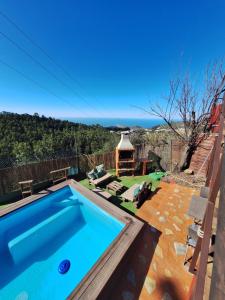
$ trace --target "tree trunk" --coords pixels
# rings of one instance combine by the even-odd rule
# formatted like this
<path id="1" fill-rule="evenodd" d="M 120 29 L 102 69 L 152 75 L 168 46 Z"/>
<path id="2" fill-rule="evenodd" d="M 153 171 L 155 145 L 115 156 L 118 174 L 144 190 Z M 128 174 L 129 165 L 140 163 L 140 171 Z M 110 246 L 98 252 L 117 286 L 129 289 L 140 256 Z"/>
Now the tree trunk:
<path id="1" fill-rule="evenodd" d="M 184 150 L 183 153 L 179 166 L 180 167 L 180 171 L 182 171 L 189 168 L 192 156 L 194 153 L 196 149 L 196 147 L 192 145 L 187 145 Z"/>

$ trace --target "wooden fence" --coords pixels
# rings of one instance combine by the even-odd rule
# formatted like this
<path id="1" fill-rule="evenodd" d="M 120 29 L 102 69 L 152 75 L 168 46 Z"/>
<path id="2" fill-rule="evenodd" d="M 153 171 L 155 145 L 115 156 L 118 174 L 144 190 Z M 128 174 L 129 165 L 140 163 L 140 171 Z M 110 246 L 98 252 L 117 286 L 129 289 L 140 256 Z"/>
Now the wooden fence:
<path id="1" fill-rule="evenodd" d="M 20 166 L 12 167 L 10 168 L 0 169 L 0 196 L 4 195 L 19 188 L 18 182 L 29 179 L 33 179 L 35 183 L 39 183 L 51 180 L 50 179 L 50 171 L 70 166 L 78 169 L 80 174 L 88 172 L 92 167 L 89 160 L 85 156 L 81 155 L 76 157 L 69 157 L 51 160 L 32 163 Z M 111 169 L 115 168 L 115 156 L 114 152 L 107 153 L 96 155 L 91 155 L 91 161 L 94 161 L 96 165 L 104 163 L 106 169 Z"/>
<path id="2" fill-rule="evenodd" d="M 0 169 L 0 197 L 18 189 L 18 182 L 24 180 L 33 179 L 35 183 L 45 182 L 50 180 L 50 171 L 70 166 L 78 169 L 80 174 L 84 174 L 88 171 L 93 168 L 93 166 L 90 161 L 94 162 L 95 165 L 101 164 L 103 163 L 106 169 L 115 169 L 115 151 L 102 154 L 92 155 L 88 157 L 92 159 L 89 159 L 84 155 L 69 157 L 38 162 L 36 162 L 20 166 L 17 166 L 8 168 Z M 178 147 L 178 142 L 171 141 L 171 143 L 158 146 L 145 145 L 145 144 L 137 145 L 135 146 L 136 150 L 135 152 L 136 156 L 136 159 L 141 158 L 148 157 L 149 153 L 152 153 L 159 162 L 162 167 L 166 170 L 172 170 L 172 169 L 180 157 L 180 153 L 182 152 L 182 147 L 180 144 Z"/>
<path id="3" fill-rule="evenodd" d="M 138 158 L 148 157 L 152 156 L 154 160 L 158 160 L 161 166 L 164 170 L 173 171 L 177 166 L 180 162 L 184 148 L 184 144 L 181 141 L 177 140 L 172 140 L 168 143 L 162 144 L 157 146 L 141 144 L 142 145 L 136 145 L 136 158 L 138 161 Z"/>

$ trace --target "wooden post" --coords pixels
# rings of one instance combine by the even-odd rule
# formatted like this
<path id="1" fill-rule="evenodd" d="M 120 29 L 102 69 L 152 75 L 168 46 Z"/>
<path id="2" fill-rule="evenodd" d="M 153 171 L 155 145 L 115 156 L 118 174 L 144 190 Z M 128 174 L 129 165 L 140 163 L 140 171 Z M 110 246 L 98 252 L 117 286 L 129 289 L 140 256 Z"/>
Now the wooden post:
<path id="1" fill-rule="evenodd" d="M 214 256 L 214 262 L 213 267 L 211 284 L 210 293 L 209 299 L 212 300 L 216 299 L 217 300 L 221 300 L 225 299 L 225 291 L 224 287 L 225 281 L 225 265 L 224 261 L 225 249 L 225 179 L 224 181 L 225 175 L 225 147 L 223 144 L 223 155 L 221 175 L 220 184 L 220 195 L 218 212 L 217 221 L 217 227 L 215 247 Z M 225 138 L 225 125 L 223 130 L 223 134 Z M 225 110 L 224 107 L 223 114 Z"/>
<path id="2" fill-rule="evenodd" d="M 142 175 L 145 175 L 146 173 L 147 165 L 147 161 L 144 160 L 143 162 L 142 171 Z"/>
<path id="3" fill-rule="evenodd" d="M 193 293 L 192 300 L 202 300 L 203 298 L 205 282 L 205 278 L 207 269 L 207 265 L 209 249 L 212 227 L 213 215 L 215 203 L 220 186 L 221 183 L 224 190 L 224 178 L 221 174 L 223 168 L 224 171 L 225 165 L 224 167 L 225 162 L 224 151 L 221 146 L 224 145 L 225 135 L 225 123 L 224 119 L 225 113 L 225 94 L 224 92 L 223 101 L 223 110 L 220 119 L 219 135 L 218 136 L 214 156 L 212 156 L 213 162 L 213 169 L 211 175 L 210 174 L 211 179 L 209 183 L 210 188 L 210 192 L 208 204 L 204 220 L 204 225 L 202 226 L 204 234 L 203 238 L 201 242 L 201 252 L 195 288 Z M 199 245 L 195 252 L 194 260 L 192 264 L 191 269 L 193 269 L 198 257 L 199 253 Z M 215 289 L 216 283 L 214 283 L 214 288 L 211 294 L 212 296 Z M 225 298 L 221 298 L 216 297 L 210 299 L 223 299 Z M 224 231 L 223 233 L 223 240 L 225 245 Z M 224 212 L 222 216 L 223 217 L 222 221 L 224 224 Z M 224 290 L 224 280 L 223 282 L 223 286 L 222 290 Z M 223 272 L 222 274 L 223 278 L 225 277 Z M 225 271 L 225 267 L 223 267 L 224 272 Z M 220 296 L 222 295 L 220 290 Z M 224 261 L 222 264 L 224 265 Z"/>
<path id="4" fill-rule="evenodd" d="M 196 246 L 192 257 L 191 260 L 189 268 L 189 272 L 193 274 L 196 274 L 196 270 L 195 270 L 199 255 L 199 254 L 201 250 L 201 248 L 202 238 L 198 238 Z"/>
<path id="5" fill-rule="evenodd" d="M 196 283 L 194 295 L 192 299 L 195 300 L 199 300 L 203 299 L 204 287 L 205 283 L 205 279 L 207 268 L 208 255 L 211 236 L 212 226 L 213 215 L 215 202 L 219 188 L 220 178 L 220 173 L 221 169 L 219 169 L 217 178 L 215 182 L 215 185 L 212 190 L 208 204 L 206 212 L 205 220 L 203 228 L 204 235 L 201 244 L 201 252 L 199 265 L 197 274 L 197 278 Z"/>
<path id="6" fill-rule="evenodd" d="M 210 159 L 208 166 L 206 178 L 206 182 L 205 186 L 207 186 L 208 187 L 210 183 L 212 175 L 213 165 L 215 156 L 215 152 L 216 146 L 218 142 L 217 139 L 218 141 L 218 133 L 215 137 L 214 146 L 211 154 Z"/>

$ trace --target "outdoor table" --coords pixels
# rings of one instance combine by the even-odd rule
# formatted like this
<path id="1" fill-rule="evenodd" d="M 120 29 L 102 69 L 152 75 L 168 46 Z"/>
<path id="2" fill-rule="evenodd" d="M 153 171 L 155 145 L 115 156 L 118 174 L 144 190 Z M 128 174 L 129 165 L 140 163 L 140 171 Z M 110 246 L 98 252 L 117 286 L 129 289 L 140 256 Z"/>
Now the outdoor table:
<path id="1" fill-rule="evenodd" d="M 146 175 L 147 167 L 148 164 L 153 162 L 153 160 L 149 160 L 148 158 L 143 158 L 138 161 L 142 163 L 142 175 Z"/>

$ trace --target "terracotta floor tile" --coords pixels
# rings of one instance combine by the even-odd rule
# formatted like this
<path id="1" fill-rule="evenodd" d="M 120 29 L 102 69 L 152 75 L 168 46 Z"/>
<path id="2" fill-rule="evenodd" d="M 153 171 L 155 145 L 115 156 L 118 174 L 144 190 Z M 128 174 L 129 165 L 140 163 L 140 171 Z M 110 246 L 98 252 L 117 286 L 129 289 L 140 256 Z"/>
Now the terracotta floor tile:
<path id="1" fill-rule="evenodd" d="M 137 216 L 147 224 L 141 240 L 136 247 L 135 253 L 131 256 L 125 273 L 117 284 L 117 293 L 116 299 L 129 300 L 133 300 L 137 299 L 144 300 L 151 299 L 156 300 L 160 299 L 169 300 L 182 300 L 187 298 L 189 287 L 193 276 L 187 272 L 183 264 L 184 256 L 177 256 L 175 252 L 174 242 L 185 244 L 186 238 L 187 226 L 193 221 L 185 215 L 191 199 L 191 195 L 197 191 L 186 187 L 162 182 L 158 191 L 144 203 L 137 213 Z M 151 225 L 157 230 L 151 229 Z M 179 232 L 175 229 L 179 227 Z"/>

